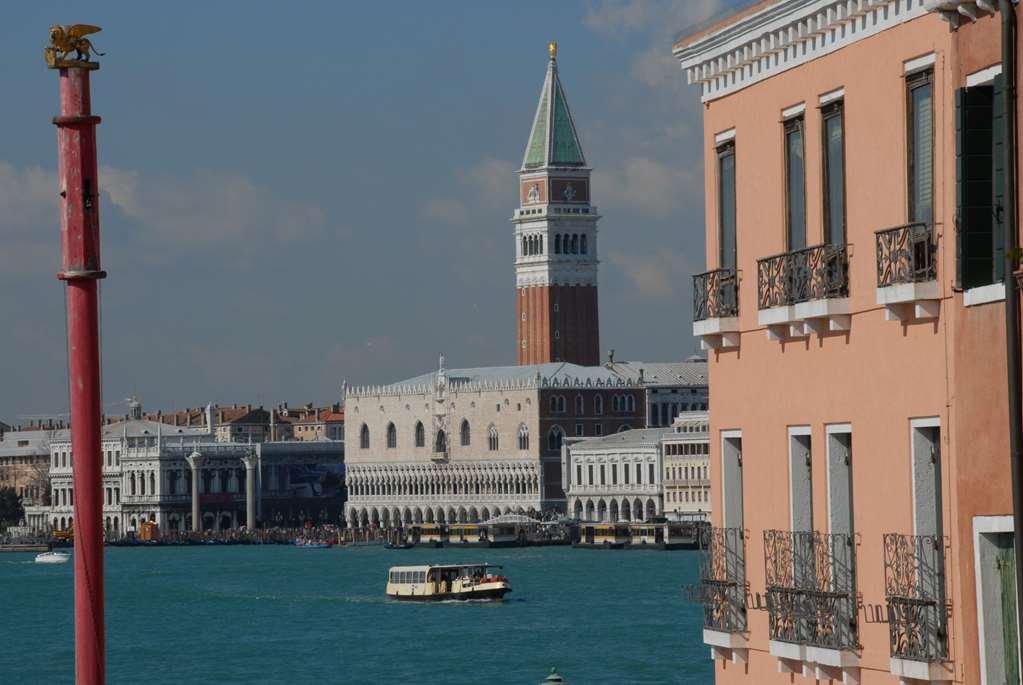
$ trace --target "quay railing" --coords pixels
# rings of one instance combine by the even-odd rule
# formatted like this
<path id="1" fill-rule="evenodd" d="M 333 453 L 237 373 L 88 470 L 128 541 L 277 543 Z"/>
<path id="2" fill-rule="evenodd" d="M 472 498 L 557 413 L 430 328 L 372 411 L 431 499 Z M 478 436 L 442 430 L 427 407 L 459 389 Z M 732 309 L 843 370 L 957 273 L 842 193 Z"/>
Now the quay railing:
<path id="1" fill-rule="evenodd" d="M 848 534 L 836 533 L 826 534 L 814 531 L 764 530 L 764 543 L 769 639 L 838 650 L 850 650 L 859 648 L 854 538 Z"/>
<path id="2" fill-rule="evenodd" d="M 815 300 L 846 297 L 849 291 L 847 246 L 843 244 L 823 244 L 811 247 L 758 259 L 758 309 L 766 309 Z"/>
<path id="3" fill-rule="evenodd" d="M 930 225 L 923 223 L 913 223 L 880 230 L 875 233 L 876 249 L 877 287 L 885 287 L 900 284 L 925 282 L 936 280 L 936 245 Z"/>
<path id="4" fill-rule="evenodd" d="M 737 273 L 734 268 L 722 268 L 699 274 L 693 275 L 693 321 L 699 321 L 714 318 L 734 317 L 738 315 L 738 282 Z"/>
<path id="5" fill-rule="evenodd" d="M 948 608 L 946 602 L 945 538 L 941 536 L 914 536 L 890 533 L 883 535 L 885 584 L 891 656 L 906 659 L 922 661 L 943 661 L 948 659 Z"/>
<path id="6" fill-rule="evenodd" d="M 740 528 L 710 528 L 702 532 L 701 538 L 703 553 L 700 565 L 701 592 L 704 609 L 704 628 L 724 632 L 744 632 L 747 628 L 745 545 L 744 530 Z"/>

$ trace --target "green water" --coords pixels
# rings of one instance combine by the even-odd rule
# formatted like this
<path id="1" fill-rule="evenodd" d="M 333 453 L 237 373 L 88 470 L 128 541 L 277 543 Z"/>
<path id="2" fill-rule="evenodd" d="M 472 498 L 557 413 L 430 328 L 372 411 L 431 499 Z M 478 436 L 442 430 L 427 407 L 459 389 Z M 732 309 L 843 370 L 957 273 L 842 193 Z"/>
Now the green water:
<path id="1" fill-rule="evenodd" d="M 700 607 L 684 602 L 679 587 L 696 580 L 697 558 L 693 552 L 575 550 L 568 548 L 388 551 L 378 547 L 312 550 L 282 546 L 109 548 L 106 553 L 108 682 L 153 685 L 168 683 L 337 683 L 537 684 L 553 666 L 573 685 L 604 683 L 711 683 L 712 665 L 702 640 Z M 70 683 L 73 679 L 72 565 L 36 565 L 29 554 L 3 554 L 0 563 L 0 683 Z M 514 590 L 503 603 L 400 604 L 382 596 L 388 566 L 401 564 L 471 562 L 503 563 Z"/>

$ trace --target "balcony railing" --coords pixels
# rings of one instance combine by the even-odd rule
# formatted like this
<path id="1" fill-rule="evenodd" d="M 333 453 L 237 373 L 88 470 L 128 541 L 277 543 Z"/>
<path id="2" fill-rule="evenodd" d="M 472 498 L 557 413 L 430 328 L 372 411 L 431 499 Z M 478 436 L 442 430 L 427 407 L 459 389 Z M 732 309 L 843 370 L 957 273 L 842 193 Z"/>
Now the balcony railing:
<path id="1" fill-rule="evenodd" d="M 892 657 L 921 661 L 943 661 L 948 659 L 948 642 L 945 579 L 945 538 L 938 536 L 913 536 L 897 534 L 884 534 L 884 549 L 885 588 L 890 637 L 890 649 Z"/>
<path id="2" fill-rule="evenodd" d="M 693 275 L 693 321 L 701 321 L 710 318 L 718 318 L 733 317 L 738 315 L 738 307 L 737 274 L 735 268 L 724 268 Z"/>
<path id="3" fill-rule="evenodd" d="M 922 223 L 914 223 L 876 231 L 875 235 L 876 239 L 877 287 L 882 288 L 901 284 L 926 282 L 936 280 L 936 245 L 929 225 Z"/>
<path id="4" fill-rule="evenodd" d="M 855 548 L 853 538 L 847 534 L 825 534 L 813 531 L 799 531 L 765 530 L 764 535 L 769 639 L 838 650 L 851 650 L 859 647 L 855 574 Z"/>
<path id="5" fill-rule="evenodd" d="M 846 245 L 823 244 L 812 247 L 764 258 L 758 260 L 758 309 L 764 309 L 792 305 L 803 302 L 848 297 L 848 262 Z"/>
<path id="6" fill-rule="evenodd" d="M 704 628 L 731 633 L 744 632 L 747 627 L 745 550 L 744 530 L 740 528 L 710 528 L 702 539 L 704 552 L 701 560 L 700 571 L 702 598 L 704 609 Z"/>

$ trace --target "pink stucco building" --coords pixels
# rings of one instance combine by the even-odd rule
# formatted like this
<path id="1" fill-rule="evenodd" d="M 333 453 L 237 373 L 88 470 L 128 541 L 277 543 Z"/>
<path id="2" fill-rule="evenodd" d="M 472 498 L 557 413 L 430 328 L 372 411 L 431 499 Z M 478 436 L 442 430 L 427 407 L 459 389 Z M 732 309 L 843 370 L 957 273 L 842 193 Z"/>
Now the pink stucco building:
<path id="1" fill-rule="evenodd" d="M 1006 382 L 1002 137 L 999 130 L 1004 104 L 997 3 L 914 0 L 765 0 L 677 42 L 673 49 L 689 82 L 697 85 L 704 107 L 707 272 L 694 276 L 694 332 L 709 350 L 713 532 L 704 577 L 705 637 L 715 661 L 716 683 L 1003 683 L 1018 678 Z M 937 9 L 957 9 L 965 6 L 956 31 Z"/>

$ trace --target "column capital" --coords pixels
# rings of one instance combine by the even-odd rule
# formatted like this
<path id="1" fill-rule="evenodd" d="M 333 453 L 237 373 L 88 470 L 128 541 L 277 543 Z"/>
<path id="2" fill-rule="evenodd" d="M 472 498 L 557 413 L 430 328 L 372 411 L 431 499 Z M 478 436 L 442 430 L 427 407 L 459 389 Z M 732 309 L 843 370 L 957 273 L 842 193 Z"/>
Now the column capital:
<path id="1" fill-rule="evenodd" d="M 247 470 L 255 470 L 258 464 L 258 458 L 256 454 L 252 453 L 239 457 Z"/>
<path id="2" fill-rule="evenodd" d="M 196 470 L 200 468 L 203 464 L 204 458 L 198 451 L 194 451 L 185 458 L 192 470 Z"/>

